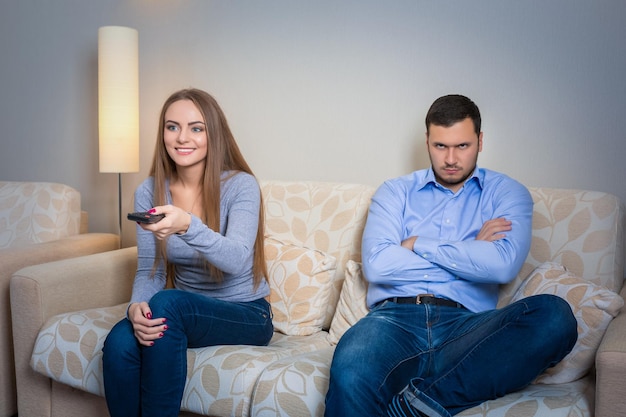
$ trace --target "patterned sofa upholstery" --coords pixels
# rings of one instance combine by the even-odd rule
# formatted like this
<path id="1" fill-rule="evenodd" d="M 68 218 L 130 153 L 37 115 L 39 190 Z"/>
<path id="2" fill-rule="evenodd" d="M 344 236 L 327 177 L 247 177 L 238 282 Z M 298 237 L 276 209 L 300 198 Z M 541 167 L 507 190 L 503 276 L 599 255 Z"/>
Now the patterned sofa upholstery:
<path id="1" fill-rule="evenodd" d="M 266 254 L 271 288 L 270 302 L 274 311 L 275 335 L 268 347 L 222 346 L 188 350 L 188 375 L 181 416 L 323 416 L 329 366 L 336 343 L 346 329 L 367 312 L 364 303 L 366 283 L 360 273 L 360 240 L 373 188 L 351 184 L 266 181 L 262 183 L 267 222 Z M 613 417 L 625 414 L 626 399 L 622 394 L 626 372 L 626 320 L 620 313 L 624 300 L 618 295 L 624 281 L 624 207 L 615 196 L 599 192 L 538 188 L 530 189 L 535 201 L 532 251 L 517 279 L 501 289 L 501 305 L 539 292 L 557 293 L 569 301 L 579 321 L 579 342 L 568 358 L 542 376 L 527 389 L 467 410 L 462 416 L 594 416 Z M 11 299 L 16 330 L 16 360 L 20 417 L 63 416 L 108 416 L 102 396 L 101 347 L 109 328 L 124 315 L 136 264 L 136 248 L 125 249 L 26 268 L 14 274 L 11 283 Z"/>
<path id="2" fill-rule="evenodd" d="M 48 262 L 53 260 L 111 250 L 120 248 L 118 235 L 95 233 L 87 233 L 87 213 L 81 210 L 81 201 L 79 192 L 67 185 L 44 182 L 12 182 L 0 181 L 0 353 L 0 417 L 14 416 L 17 412 L 17 399 L 14 364 L 13 343 L 9 297 L 9 283 L 12 274 L 25 266 Z"/>

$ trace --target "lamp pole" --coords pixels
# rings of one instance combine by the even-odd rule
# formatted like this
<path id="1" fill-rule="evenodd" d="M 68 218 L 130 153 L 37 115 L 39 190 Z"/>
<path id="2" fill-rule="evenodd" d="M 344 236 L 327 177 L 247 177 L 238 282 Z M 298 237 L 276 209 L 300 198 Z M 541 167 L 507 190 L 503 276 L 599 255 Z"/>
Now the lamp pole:
<path id="1" fill-rule="evenodd" d="M 121 173 L 118 173 L 118 212 L 119 230 L 120 242 L 121 244 L 122 232 L 122 188 Z"/>

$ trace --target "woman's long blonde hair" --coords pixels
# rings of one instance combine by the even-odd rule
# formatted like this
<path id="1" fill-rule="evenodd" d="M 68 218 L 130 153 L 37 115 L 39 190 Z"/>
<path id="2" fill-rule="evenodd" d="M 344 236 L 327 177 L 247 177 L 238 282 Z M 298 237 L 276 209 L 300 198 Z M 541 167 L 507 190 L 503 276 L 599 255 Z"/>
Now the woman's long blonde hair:
<path id="1" fill-rule="evenodd" d="M 176 178 L 177 174 L 176 165 L 167 152 L 164 141 L 165 113 L 172 103 L 182 100 L 192 101 L 202 115 L 206 126 L 207 140 L 207 152 L 204 175 L 201 181 L 201 198 L 204 210 L 202 220 L 209 228 L 220 233 L 220 198 L 214 198 L 220 195 L 220 185 L 222 180 L 222 173 L 226 171 L 243 172 L 254 175 L 244 158 L 233 136 L 223 112 L 214 98 L 206 92 L 198 89 L 183 89 L 172 94 L 165 102 L 161 111 L 154 155 L 150 174 L 154 179 L 154 206 L 167 204 L 166 199 L 166 180 Z M 253 267 L 254 283 L 256 289 L 260 283 L 267 275 L 264 253 L 264 215 L 263 204 L 261 195 L 258 226 L 254 249 Z M 161 258 L 166 267 L 168 283 L 173 284 L 174 268 L 167 263 L 166 246 L 165 241 L 157 241 L 159 258 L 155 261 L 155 265 Z M 224 273 L 213 265 L 207 264 L 211 275 L 221 280 Z"/>

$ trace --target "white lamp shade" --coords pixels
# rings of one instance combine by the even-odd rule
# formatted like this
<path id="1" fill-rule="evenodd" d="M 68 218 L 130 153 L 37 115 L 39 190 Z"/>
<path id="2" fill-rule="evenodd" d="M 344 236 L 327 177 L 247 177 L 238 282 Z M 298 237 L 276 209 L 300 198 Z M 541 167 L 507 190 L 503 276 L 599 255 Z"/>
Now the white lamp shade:
<path id="1" fill-rule="evenodd" d="M 138 31 L 131 28 L 115 26 L 99 27 L 98 34 L 98 86 L 99 108 L 99 172 L 139 172 L 139 106 L 138 73 Z"/>

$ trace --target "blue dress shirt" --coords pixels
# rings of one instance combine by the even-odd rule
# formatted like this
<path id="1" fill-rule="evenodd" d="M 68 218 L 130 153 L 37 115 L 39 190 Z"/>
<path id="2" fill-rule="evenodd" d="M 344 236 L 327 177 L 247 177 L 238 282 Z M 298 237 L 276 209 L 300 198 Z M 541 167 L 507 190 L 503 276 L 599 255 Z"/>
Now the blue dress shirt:
<path id="1" fill-rule="evenodd" d="M 506 175 L 477 167 L 472 175 L 456 193 L 438 184 L 431 168 L 387 181 L 379 187 L 372 199 L 362 241 L 362 257 L 364 274 L 369 283 L 367 302 L 370 307 L 386 298 L 431 294 L 459 302 L 471 311 L 477 312 L 496 308 L 499 284 L 510 282 L 519 271 L 530 250 L 533 202 L 526 187 Z M 504 238 L 491 242 L 475 239 L 485 221 L 503 217 L 513 223 Z M 401 246 L 401 242 L 412 236 L 417 236 L 412 252 Z"/>

